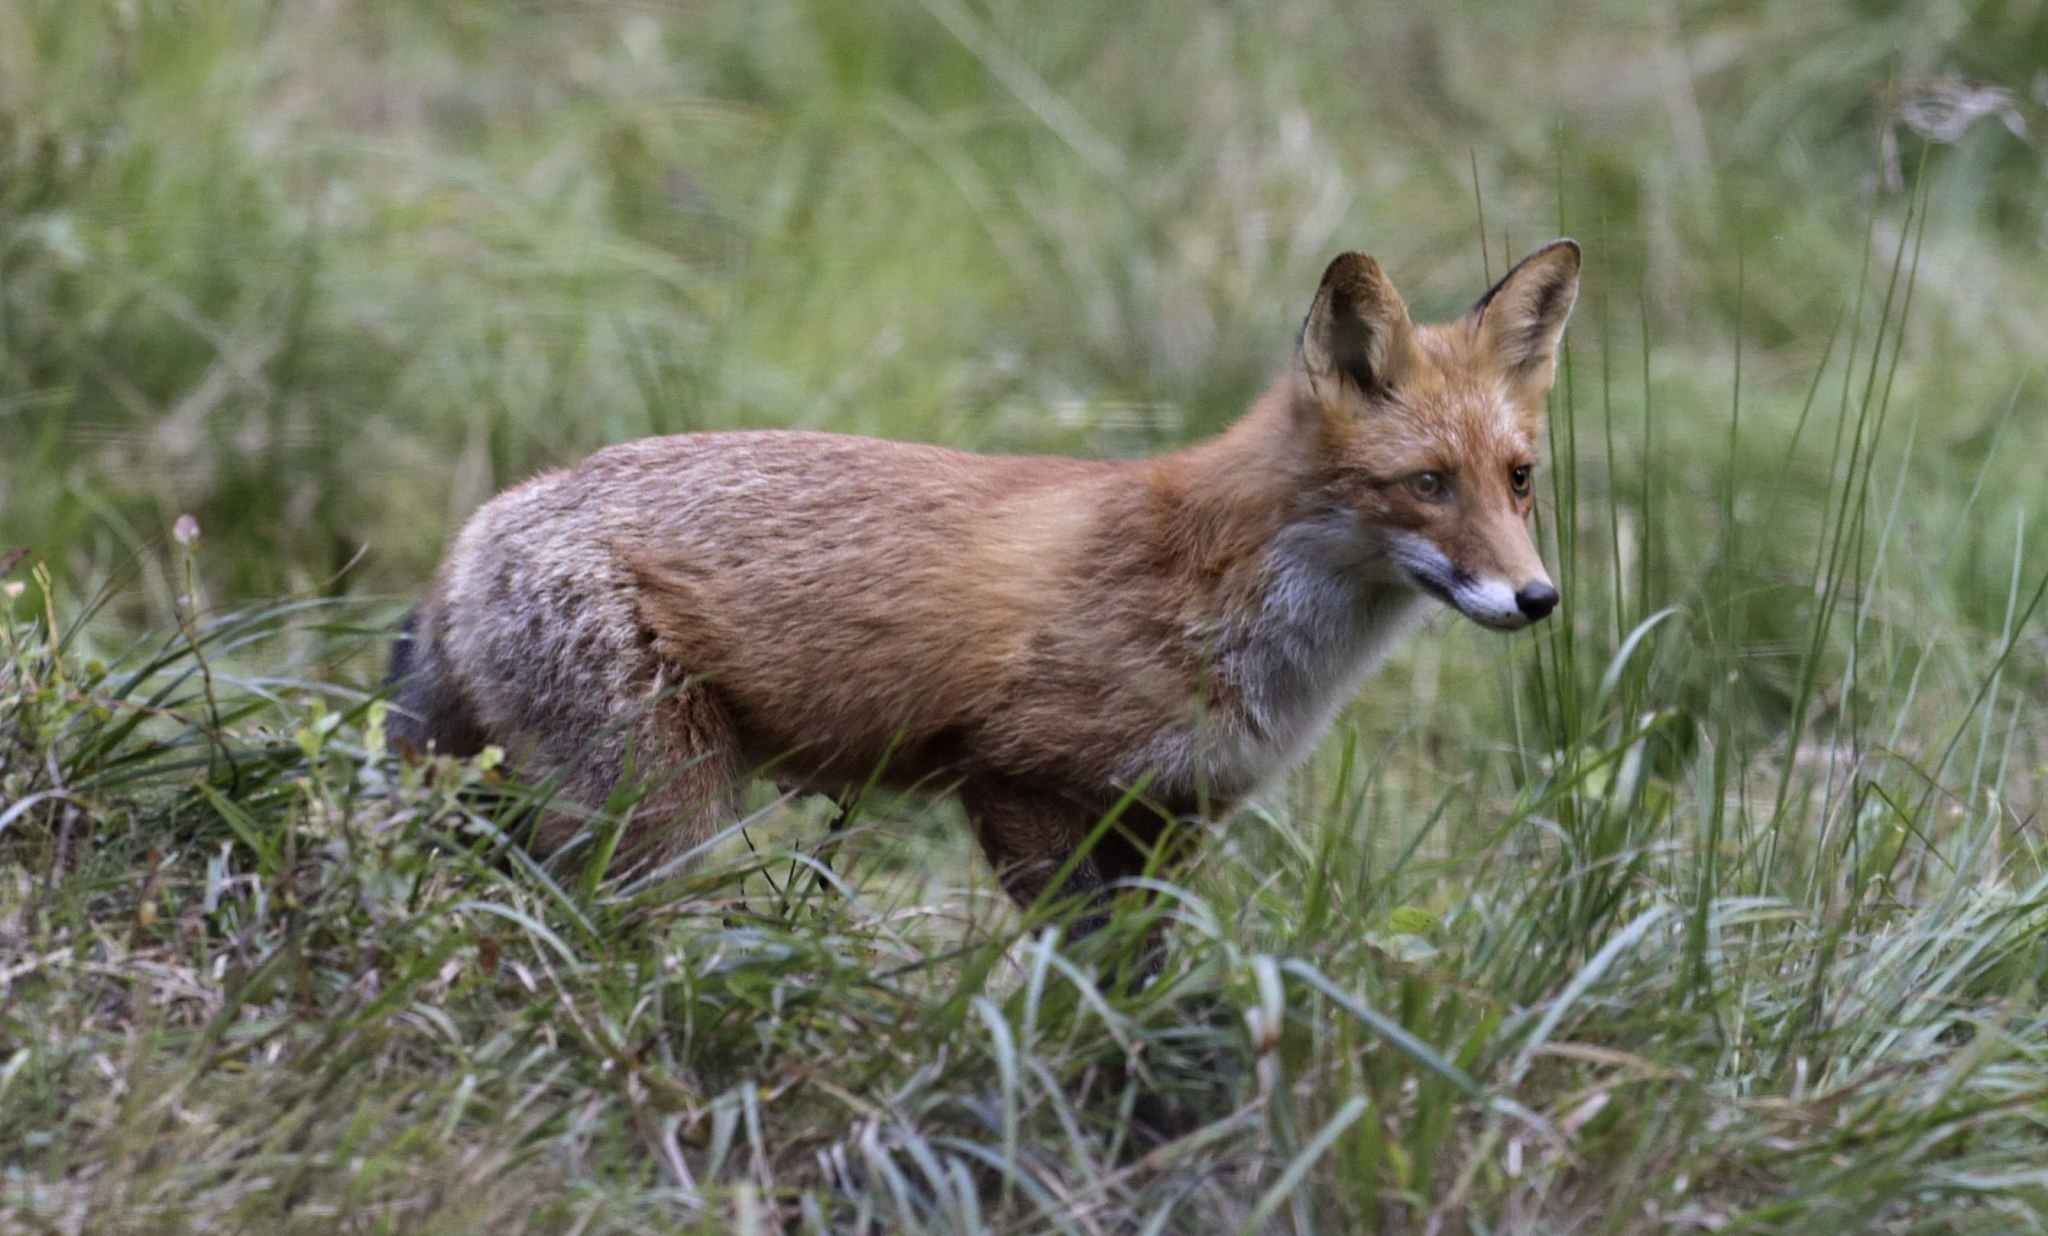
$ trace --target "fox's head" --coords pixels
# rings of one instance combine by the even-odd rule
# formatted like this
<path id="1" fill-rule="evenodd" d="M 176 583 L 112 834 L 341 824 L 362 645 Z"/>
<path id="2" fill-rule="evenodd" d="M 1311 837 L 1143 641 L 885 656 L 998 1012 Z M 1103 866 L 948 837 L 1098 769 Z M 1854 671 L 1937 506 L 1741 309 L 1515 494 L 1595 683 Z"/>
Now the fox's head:
<path id="1" fill-rule="evenodd" d="M 1558 346 L 1577 296 L 1581 250 L 1572 240 L 1556 240 L 1516 264 L 1459 319 L 1417 326 L 1377 261 L 1360 253 L 1344 253 L 1329 265 L 1303 327 L 1296 369 L 1297 407 L 1315 420 L 1323 474 L 1332 477 L 1337 500 L 1354 509 L 1383 569 L 1493 629 L 1514 629 L 1546 617 L 1560 600 L 1527 528 Z"/>

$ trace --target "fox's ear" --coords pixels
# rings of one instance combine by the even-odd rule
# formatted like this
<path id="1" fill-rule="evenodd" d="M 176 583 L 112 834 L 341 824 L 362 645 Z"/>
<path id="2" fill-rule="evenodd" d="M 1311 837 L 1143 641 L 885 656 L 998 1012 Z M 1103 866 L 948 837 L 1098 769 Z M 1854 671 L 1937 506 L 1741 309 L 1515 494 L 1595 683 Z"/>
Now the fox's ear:
<path id="1" fill-rule="evenodd" d="M 1299 349 L 1302 366 L 1318 389 L 1348 380 L 1368 395 L 1392 385 L 1399 377 L 1413 343 L 1413 327 L 1405 304 L 1374 258 L 1349 251 L 1336 258 L 1326 270 L 1302 330 Z"/>
<path id="2" fill-rule="evenodd" d="M 1571 239 L 1558 239 L 1531 254 L 1507 272 L 1474 306 L 1468 315 L 1482 343 L 1496 355 L 1514 378 L 1547 389 L 1553 381 L 1557 350 L 1578 294 L 1581 253 L 1579 245 Z"/>

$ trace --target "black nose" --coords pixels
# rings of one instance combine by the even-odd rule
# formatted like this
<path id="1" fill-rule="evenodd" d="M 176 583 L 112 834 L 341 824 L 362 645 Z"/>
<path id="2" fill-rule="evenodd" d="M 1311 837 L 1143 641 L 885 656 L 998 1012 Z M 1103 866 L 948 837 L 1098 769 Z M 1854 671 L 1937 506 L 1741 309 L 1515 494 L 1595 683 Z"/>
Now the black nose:
<path id="1" fill-rule="evenodd" d="M 1539 621 L 1552 612 L 1559 600 L 1559 593 L 1551 583 L 1538 581 L 1524 586 L 1516 592 L 1515 598 L 1518 608 L 1530 621 Z"/>

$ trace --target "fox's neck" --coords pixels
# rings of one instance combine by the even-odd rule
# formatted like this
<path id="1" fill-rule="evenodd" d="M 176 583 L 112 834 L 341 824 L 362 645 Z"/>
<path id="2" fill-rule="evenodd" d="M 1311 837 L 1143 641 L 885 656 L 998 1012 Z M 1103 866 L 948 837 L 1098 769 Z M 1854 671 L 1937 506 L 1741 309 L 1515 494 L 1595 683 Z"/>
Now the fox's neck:
<path id="1" fill-rule="evenodd" d="M 1366 526 L 1355 504 L 1335 491 L 1324 473 L 1314 427 L 1315 412 L 1302 408 L 1292 379 L 1284 374 L 1224 434 L 1155 461 L 1154 490 L 1166 492 L 1177 544 L 1190 560 L 1186 565 L 1219 584 L 1219 602 L 1240 606 L 1254 593 L 1304 573 L 1329 574 L 1360 590 L 1360 599 L 1411 592 L 1402 574 L 1392 566 L 1377 529 Z"/>
<path id="2" fill-rule="evenodd" d="M 1167 458 L 1191 566 L 1209 581 L 1199 626 L 1214 679 L 1218 720 L 1231 734 L 1210 758 L 1208 774 L 1217 783 L 1264 780 L 1303 752 L 1424 609 L 1422 596 L 1389 566 L 1375 530 L 1364 525 L 1357 508 L 1320 489 L 1312 436 L 1301 431 L 1291 383 L 1283 376 L 1236 425 L 1219 437 Z"/>

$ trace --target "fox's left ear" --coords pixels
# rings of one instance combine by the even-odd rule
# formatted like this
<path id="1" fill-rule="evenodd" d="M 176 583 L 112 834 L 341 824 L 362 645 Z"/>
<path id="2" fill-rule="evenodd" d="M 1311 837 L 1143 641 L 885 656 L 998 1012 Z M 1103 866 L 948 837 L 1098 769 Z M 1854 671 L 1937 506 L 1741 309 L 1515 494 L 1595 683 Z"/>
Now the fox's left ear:
<path id="1" fill-rule="evenodd" d="M 1546 390 L 1553 382 L 1557 350 L 1578 294 L 1581 251 L 1576 241 L 1559 238 L 1514 265 L 1474 306 L 1468 315 L 1483 345 L 1497 355 L 1512 377 Z"/>
<path id="2" fill-rule="evenodd" d="M 1414 344 L 1414 329 L 1407 307 L 1376 260 L 1362 253 L 1347 251 L 1328 265 L 1301 333 L 1297 355 L 1312 384 L 1333 391 L 1337 384 L 1349 381 L 1361 394 L 1370 395 L 1396 385 L 1406 370 Z"/>

